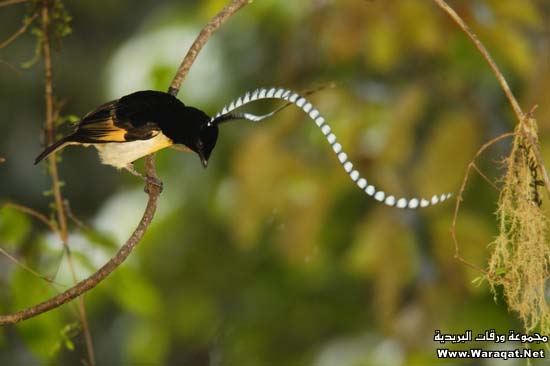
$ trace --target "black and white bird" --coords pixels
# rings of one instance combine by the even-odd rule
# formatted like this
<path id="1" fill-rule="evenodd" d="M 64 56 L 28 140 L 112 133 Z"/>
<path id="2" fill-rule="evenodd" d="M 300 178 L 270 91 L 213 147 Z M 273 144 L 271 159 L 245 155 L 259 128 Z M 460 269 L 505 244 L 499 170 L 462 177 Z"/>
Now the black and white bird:
<path id="1" fill-rule="evenodd" d="M 77 125 L 75 132 L 48 146 L 35 160 L 35 165 L 52 153 L 69 145 L 76 145 L 93 146 L 97 149 L 102 163 L 121 169 L 125 169 L 135 175 L 146 178 L 133 167 L 133 163 L 140 158 L 175 144 L 182 144 L 190 151 L 195 152 L 199 157 L 202 165 L 206 168 L 212 151 L 215 147 L 218 135 L 218 124 L 210 124 L 211 118 L 202 111 L 193 107 L 186 106 L 178 99 L 170 94 L 157 91 L 139 91 L 104 104 L 84 116 Z"/>
<path id="2" fill-rule="evenodd" d="M 45 149 L 35 160 L 35 165 L 53 152 L 70 145 L 95 146 L 102 162 L 120 169 L 125 169 L 135 175 L 148 179 L 134 169 L 133 162 L 144 156 L 175 144 L 183 144 L 188 151 L 196 152 L 205 169 L 217 141 L 219 124 L 241 119 L 257 122 L 267 119 L 281 110 L 284 106 L 264 115 L 235 112 L 239 108 L 261 99 L 278 99 L 298 106 L 320 128 L 345 171 L 356 185 L 368 195 L 389 206 L 413 209 L 437 204 L 448 199 L 450 194 L 433 195 L 431 199 L 415 198 L 408 199 L 396 197 L 374 187 L 356 170 L 323 116 L 304 96 L 285 88 L 261 88 L 243 95 L 226 106 L 212 118 L 197 108 L 187 106 L 170 94 L 157 91 L 139 91 L 102 105 L 83 117 L 77 125 L 75 132 L 61 139 Z"/>

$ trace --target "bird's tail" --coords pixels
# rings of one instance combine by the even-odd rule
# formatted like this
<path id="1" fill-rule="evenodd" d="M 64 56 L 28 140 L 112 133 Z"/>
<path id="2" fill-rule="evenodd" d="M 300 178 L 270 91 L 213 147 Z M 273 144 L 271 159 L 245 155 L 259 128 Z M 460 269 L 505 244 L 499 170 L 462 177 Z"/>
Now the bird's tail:
<path id="1" fill-rule="evenodd" d="M 409 208 L 413 209 L 437 204 L 450 198 L 451 194 L 434 195 L 431 199 L 417 198 L 408 199 L 396 197 L 376 188 L 367 182 L 353 166 L 343 148 L 327 123 L 316 108 L 302 96 L 290 90 L 279 88 L 274 88 L 268 89 L 263 88 L 247 93 L 232 102 L 213 117 L 209 123 L 211 125 L 241 119 L 257 122 L 261 121 L 273 115 L 278 112 L 280 108 L 270 113 L 260 116 L 249 113 L 231 113 L 236 109 L 241 107 L 249 103 L 262 99 L 281 99 L 286 101 L 295 105 L 308 115 L 311 120 L 317 125 L 325 136 L 345 171 L 358 187 L 368 195 L 373 196 L 375 200 L 382 202 L 389 206 L 395 206 L 399 208 Z"/>
<path id="2" fill-rule="evenodd" d="M 72 142 L 69 139 L 70 135 L 56 142 L 49 146 L 36 158 L 34 163 L 35 165 L 37 164 L 48 156 L 52 153 L 58 150 L 63 148 Z"/>

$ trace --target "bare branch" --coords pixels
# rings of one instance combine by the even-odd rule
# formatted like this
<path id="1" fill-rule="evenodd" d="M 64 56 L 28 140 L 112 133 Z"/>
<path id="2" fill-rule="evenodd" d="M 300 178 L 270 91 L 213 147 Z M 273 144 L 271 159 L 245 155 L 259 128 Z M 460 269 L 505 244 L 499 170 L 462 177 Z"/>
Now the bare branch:
<path id="1" fill-rule="evenodd" d="M 64 292 L 53 297 L 39 304 L 9 315 L 0 316 L 0 325 L 13 324 L 33 317 L 58 307 L 78 297 L 93 288 L 112 273 L 129 255 L 138 243 L 140 242 L 152 220 L 156 210 L 159 194 L 158 187 L 150 183 L 149 188 L 149 199 L 143 216 L 138 226 L 125 244 L 120 249 L 115 256 L 96 272 L 92 275 Z M 148 166 L 145 170 L 149 173 L 154 173 L 154 163 L 151 159 L 147 159 L 146 162 Z"/>
<path id="2" fill-rule="evenodd" d="M 20 36 L 26 32 L 28 28 L 32 23 L 38 16 L 38 13 L 34 13 L 27 21 L 26 20 L 22 27 L 11 36 L 7 39 L 4 42 L 0 43 L 0 49 L 1 49 L 7 46 L 15 40 Z"/>
<path id="3" fill-rule="evenodd" d="M 92 229 L 88 226 L 81 220 L 75 216 L 71 209 L 70 204 L 68 200 L 64 200 L 65 210 L 66 213 L 69 219 L 73 221 L 77 226 L 83 230 L 88 231 L 92 231 Z"/>
<path id="4" fill-rule="evenodd" d="M 130 254 L 143 237 L 149 226 L 155 214 L 160 193 L 159 187 L 153 184 L 152 180 L 146 184 L 149 197 L 145 211 L 137 227 L 127 241 L 119 250 L 116 255 L 97 271 L 89 277 L 64 292 L 53 297 L 41 303 L 11 314 L 0 316 L 0 325 L 13 324 L 36 316 L 56 308 L 80 296 L 93 288 L 111 274 Z M 177 94 L 186 75 L 202 47 L 208 40 L 211 34 L 226 20 L 239 9 L 248 3 L 248 1 L 234 1 L 227 6 L 207 24 L 185 57 L 169 90 L 173 95 Z M 157 179 L 153 154 L 145 157 L 145 169 L 147 176 Z"/>
<path id="5" fill-rule="evenodd" d="M 29 0 L 5 0 L 7 1 L 0 2 L 0 8 L 3 7 L 18 4 L 27 2 Z"/>
<path id="6" fill-rule="evenodd" d="M 50 9 L 51 4 L 46 2 L 41 5 L 40 18 L 42 36 L 40 40 L 41 51 L 44 62 L 45 84 L 45 98 L 46 116 L 44 128 L 47 145 L 52 145 L 55 141 L 55 122 L 59 113 L 55 105 L 53 89 L 53 65 L 51 52 L 50 33 L 51 24 Z M 69 250 L 67 217 L 65 210 L 64 200 L 62 195 L 55 151 L 50 156 L 48 160 L 48 170 L 52 180 L 52 187 L 56 214 L 59 227 L 59 235 L 67 253 L 67 260 L 74 284 L 78 283 L 72 252 Z M 84 297 L 79 297 L 78 302 L 78 308 L 79 316 L 82 327 L 90 366 L 95 366 L 95 356 L 85 308 Z"/>
<path id="7" fill-rule="evenodd" d="M 49 34 L 49 23 L 50 23 L 48 6 L 44 5 L 41 10 L 42 39 L 41 44 L 41 49 L 44 60 L 45 84 L 45 93 L 46 119 L 44 128 L 47 145 L 52 145 L 55 141 L 55 113 L 53 91 L 53 70 Z M 64 211 L 63 198 L 61 192 L 61 187 L 58 174 L 56 153 L 54 152 L 49 156 L 48 166 L 50 175 L 52 179 L 55 206 L 61 239 L 64 245 L 67 245 L 68 232 L 67 221 Z"/>
<path id="8" fill-rule="evenodd" d="M 529 142 L 536 159 L 538 167 L 543 177 L 545 188 L 548 196 L 550 199 L 550 181 L 536 140 L 532 132 L 527 130 L 527 121 L 532 118 L 536 106 L 532 108 L 530 112 L 524 114 L 520 106 L 512 92 L 506 80 L 488 51 L 475 34 L 455 11 L 443 0 L 434 0 L 437 5 L 451 17 L 468 36 L 488 63 L 505 93 L 521 127 L 520 132 Z M 475 165 L 472 161 L 469 165 L 462 185 L 460 194 L 457 198 L 457 202 L 453 222 L 451 229 L 451 234 L 455 243 L 455 258 L 464 263 L 471 266 L 469 263 L 465 262 L 458 252 L 458 243 L 455 234 L 455 226 L 463 190 L 467 181 L 470 169 Z M 480 149 L 474 158 L 475 159 L 484 149 L 492 144 L 496 140 L 491 140 Z M 506 134 L 500 137 L 508 135 Z"/>
<path id="9" fill-rule="evenodd" d="M 518 123 L 522 123 L 525 119 L 525 115 L 521 109 L 506 80 L 488 51 L 479 39 L 458 14 L 443 0 L 434 0 L 440 8 L 444 10 L 460 27 L 470 38 L 488 63 L 494 73 L 509 101 L 517 117 Z M 531 133 L 523 129 L 522 132 L 529 141 L 534 153 L 540 171 L 544 181 L 547 194 L 550 200 L 550 181 L 537 143 Z M 531 118 L 537 106 L 534 106 L 527 115 Z"/>
<path id="10" fill-rule="evenodd" d="M 56 282 L 51 278 L 40 274 L 23 263 L 15 257 L 14 256 L 10 254 L 1 247 L 0 248 L 0 253 L 6 257 L 11 261 L 25 270 L 38 278 L 42 279 L 52 284 L 55 284 L 60 286 L 62 285 Z"/>
<path id="11" fill-rule="evenodd" d="M 514 136 L 516 133 L 510 132 L 501 135 L 489 141 L 483 145 L 481 147 L 476 153 L 471 161 L 468 165 L 463 181 L 456 199 L 455 209 L 452 223 L 450 231 L 454 243 L 455 249 L 454 257 L 462 263 L 474 269 L 487 275 L 490 275 L 487 271 L 465 260 L 460 254 L 458 240 L 456 236 L 456 228 L 458 216 L 464 192 L 470 173 L 472 169 L 479 171 L 475 164 L 476 159 L 488 148 L 497 142 L 503 139 Z M 484 174 L 481 175 L 486 178 Z"/>
<path id="12" fill-rule="evenodd" d="M 21 71 L 15 66 L 8 62 L 2 59 L 0 59 L 0 64 L 4 64 L 5 65 L 9 68 L 19 77 L 23 76 L 22 75 Z"/>
<path id="13" fill-rule="evenodd" d="M 438 6 L 448 14 L 460 27 L 469 37 L 489 64 L 489 65 L 496 76 L 512 107 L 517 117 L 519 123 L 523 117 L 523 113 L 506 80 L 488 51 L 476 35 L 456 12 L 443 0 L 434 0 Z"/>
<path id="14" fill-rule="evenodd" d="M 250 0 L 233 0 L 206 25 L 201 31 L 196 39 L 191 46 L 179 67 L 167 92 L 175 96 L 179 93 L 183 81 L 199 53 L 211 36 L 225 21 L 240 9 L 252 1 Z"/>
<path id="15" fill-rule="evenodd" d="M 500 189 L 478 168 L 476 164 L 472 162 L 472 168 L 490 185 L 495 191 L 500 192 Z"/>

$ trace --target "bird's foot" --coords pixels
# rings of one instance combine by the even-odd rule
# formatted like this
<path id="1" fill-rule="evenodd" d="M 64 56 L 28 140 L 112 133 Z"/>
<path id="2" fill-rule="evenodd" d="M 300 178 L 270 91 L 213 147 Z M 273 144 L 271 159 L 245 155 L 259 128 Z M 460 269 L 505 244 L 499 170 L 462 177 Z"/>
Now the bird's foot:
<path id="1" fill-rule="evenodd" d="M 143 174 L 139 172 L 134 168 L 133 164 L 131 164 L 123 168 L 125 169 L 132 174 L 145 180 L 147 184 L 146 185 L 144 189 L 144 192 L 148 194 L 150 193 L 149 186 L 153 185 L 157 187 L 159 191 L 159 195 L 163 190 L 163 183 L 160 179 Z"/>
<path id="2" fill-rule="evenodd" d="M 145 179 L 147 183 L 145 187 L 144 188 L 144 192 L 148 194 L 150 194 L 149 186 L 152 185 L 156 186 L 161 194 L 163 190 L 163 184 L 162 180 L 159 179 L 154 177 L 146 176 L 145 175 Z"/>

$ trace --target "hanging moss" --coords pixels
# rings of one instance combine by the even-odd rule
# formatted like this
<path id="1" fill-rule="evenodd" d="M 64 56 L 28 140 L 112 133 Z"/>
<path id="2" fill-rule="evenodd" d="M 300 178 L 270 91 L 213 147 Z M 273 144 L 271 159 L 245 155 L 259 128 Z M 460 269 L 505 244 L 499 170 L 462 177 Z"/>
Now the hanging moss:
<path id="1" fill-rule="evenodd" d="M 507 304 L 511 310 L 517 312 L 525 327 L 529 332 L 538 327 L 546 334 L 550 331 L 550 312 L 545 296 L 545 289 L 550 273 L 550 248 L 547 243 L 548 221 L 540 207 L 541 203 L 538 188 L 542 183 L 538 177 L 538 166 L 529 141 L 524 134 L 529 133 L 537 143 L 537 129 L 535 119 L 528 118 L 518 125 L 511 153 L 506 160 L 507 170 L 504 179 L 504 187 L 500 195 L 497 213 L 499 225 L 499 234 L 492 244 L 493 251 L 489 264 L 490 274 L 489 281 L 494 291 L 497 286 L 502 286 Z"/>

